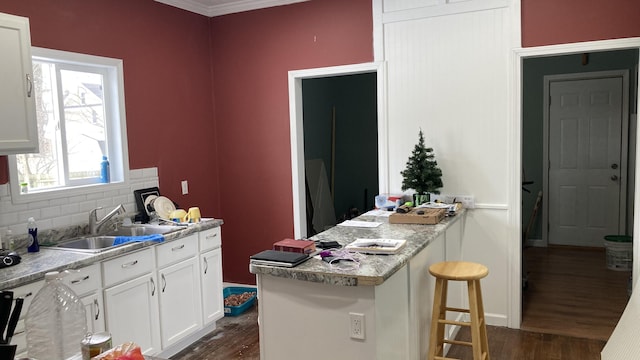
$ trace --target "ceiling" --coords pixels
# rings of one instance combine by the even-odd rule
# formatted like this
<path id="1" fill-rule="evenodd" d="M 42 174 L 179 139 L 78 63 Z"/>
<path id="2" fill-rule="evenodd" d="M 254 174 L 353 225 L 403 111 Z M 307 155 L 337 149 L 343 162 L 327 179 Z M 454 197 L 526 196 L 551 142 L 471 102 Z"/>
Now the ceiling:
<path id="1" fill-rule="evenodd" d="M 307 1 L 310 0 L 155 0 L 155 1 L 180 8 L 189 11 L 210 17 L 258 9 L 271 7 Z"/>

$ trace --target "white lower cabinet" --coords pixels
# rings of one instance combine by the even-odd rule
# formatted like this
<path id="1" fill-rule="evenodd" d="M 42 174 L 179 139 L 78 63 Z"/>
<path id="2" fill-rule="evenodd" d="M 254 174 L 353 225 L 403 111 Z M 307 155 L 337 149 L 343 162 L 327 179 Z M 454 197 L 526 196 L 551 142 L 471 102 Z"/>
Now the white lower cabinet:
<path id="1" fill-rule="evenodd" d="M 162 346 L 165 348 L 172 345 L 186 336 L 196 331 L 202 327 L 202 321 L 199 283 L 198 278 L 198 265 L 197 258 L 192 258 L 164 268 L 159 271 L 159 280 L 161 285 L 160 296 L 160 315 Z"/>
<path id="2" fill-rule="evenodd" d="M 200 256 L 200 277 L 202 292 L 203 316 L 203 321 L 205 326 L 223 317 L 224 313 L 223 297 L 222 268 L 221 233 L 221 228 L 217 227 L 203 231 L 199 233 Z"/>
<path id="3" fill-rule="evenodd" d="M 20 297 L 24 299 L 23 306 L 11 343 L 17 345 L 16 354 L 16 358 L 27 358 L 26 330 L 25 325 L 25 320 L 28 309 L 35 295 L 44 285 L 44 280 L 39 281 L 28 284 L 12 289 L 14 293 L 14 298 Z"/>
<path id="4" fill-rule="evenodd" d="M 96 333 L 105 331 L 104 309 L 103 304 L 101 271 L 100 264 L 96 263 L 70 272 L 69 274 L 62 278 L 63 282 L 72 289 L 81 300 L 85 307 L 85 311 L 87 320 L 87 332 Z"/>
<path id="5" fill-rule="evenodd" d="M 158 299 L 159 286 L 154 271 L 154 257 L 151 247 L 141 251 L 103 262 L 104 296 L 107 329 L 112 335 L 113 345 L 131 341 L 135 342 L 141 347 L 143 354 L 152 355 L 161 351 L 159 324 Z"/>
<path id="6" fill-rule="evenodd" d="M 111 333 L 114 345 L 132 341 L 139 344 L 145 355 L 155 355 L 164 352 L 175 353 L 216 326 L 212 323 L 224 316 L 222 292 L 222 260 L 220 228 L 218 227 L 98 263 L 71 272 L 62 279 L 81 298 L 86 310 L 88 331 L 95 333 L 105 331 Z M 24 318 L 33 297 L 44 284 L 43 280 L 12 289 L 15 297 L 21 296 L 25 299 L 23 310 L 11 343 L 18 344 L 16 357 L 27 357 Z"/>
<path id="7" fill-rule="evenodd" d="M 161 341 L 163 349 L 167 348 L 187 336 L 199 330 L 202 326 L 201 300 L 199 274 L 199 265 L 197 256 L 198 246 L 198 235 L 194 234 L 175 241 L 157 246 L 156 251 L 158 265 L 160 319 Z"/>
<path id="8" fill-rule="evenodd" d="M 222 250 L 218 248 L 200 255 L 200 275 L 202 294 L 203 316 L 204 326 L 223 317 L 224 313 L 223 297 L 222 290 L 223 286 L 222 269 Z"/>

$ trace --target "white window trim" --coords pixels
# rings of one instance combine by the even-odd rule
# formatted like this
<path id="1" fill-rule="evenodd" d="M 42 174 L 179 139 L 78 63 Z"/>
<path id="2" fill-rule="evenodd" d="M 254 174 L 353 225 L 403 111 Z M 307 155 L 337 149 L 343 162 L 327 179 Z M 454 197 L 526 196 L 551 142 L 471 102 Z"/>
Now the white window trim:
<path id="1" fill-rule="evenodd" d="M 109 110 L 117 117 L 112 121 L 105 122 L 109 132 L 116 131 L 111 127 L 118 127 L 120 132 L 120 143 L 114 142 L 109 147 L 110 162 L 118 157 L 122 159 L 122 173 L 118 173 L 121 167 L 111 166 L 111 179 L 122 179 L 121 181 L 63 188 L 33 193 L 21 194 L 19 184 L 17 170 L 17 164 L 15 155 L 8 156 L 9 164 L 9 175 L 12 204 L 21 204 L 88 194 L 101 193 L 108 191 L 129 188 L 129 165 L 124 90 L 123 61 L 119 59 L 90 55 L 36 47 L 32 47 L 32 56 L 41 59 L 57 61 L 61 59 L 70 64 L 85 65 L 101 65 L 109 68 L 110 75 L 114 75 L 117 80 L 117 84 L 111 86 L 111 93 L 104 95 L 117 98 L 117 102 L 109 102 L 114 106 Z"/>

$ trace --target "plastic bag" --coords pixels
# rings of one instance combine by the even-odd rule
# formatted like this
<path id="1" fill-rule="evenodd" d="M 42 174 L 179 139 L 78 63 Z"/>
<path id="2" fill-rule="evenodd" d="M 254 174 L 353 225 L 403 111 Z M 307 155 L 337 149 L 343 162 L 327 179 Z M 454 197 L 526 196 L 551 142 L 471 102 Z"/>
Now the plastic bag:
<path id="1" fill-rule="evenodd" d="M 128 342 L 117 346 L 90 359 L 93 360 L 144 360 L 144 356 L 142 354 L 140 346 L 132 342 Z"/>

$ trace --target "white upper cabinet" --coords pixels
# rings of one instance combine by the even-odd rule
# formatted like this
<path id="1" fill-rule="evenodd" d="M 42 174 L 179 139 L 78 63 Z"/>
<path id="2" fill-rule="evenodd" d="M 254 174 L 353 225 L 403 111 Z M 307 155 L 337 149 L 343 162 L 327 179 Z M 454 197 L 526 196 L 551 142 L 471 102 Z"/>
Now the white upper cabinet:
<path id="1" fill-rule="evenodd" d="M 33 81 L 29 24 L 28 18 L 21 17 L 0 13 L 0 66 L 0 133 L 0 155 L 38 152 L 38 138 Z"/>

